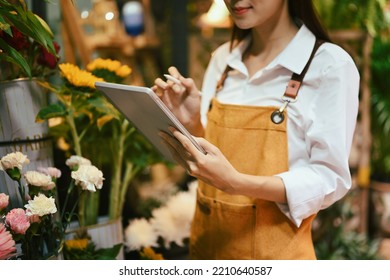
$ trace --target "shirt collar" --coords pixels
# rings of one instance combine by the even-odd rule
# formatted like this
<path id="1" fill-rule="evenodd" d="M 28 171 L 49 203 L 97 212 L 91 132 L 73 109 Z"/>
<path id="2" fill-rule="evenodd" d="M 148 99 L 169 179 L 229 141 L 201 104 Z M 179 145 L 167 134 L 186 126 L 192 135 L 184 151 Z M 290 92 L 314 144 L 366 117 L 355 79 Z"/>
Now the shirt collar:
<path id="1" fill-rule="evenodd" d="M 231 52 L 228 56 L 227 59 L 227 64 L 234 69 L 240 70 L 241 72 L 246 73 L 246 68 L 242 60 L 243 53 L 244 53 L 250 43 L 251 39 L 251 36 L 248 36 L 238 44 Z"/>
<path id="2" fill-rule="evenodd" d="M 303 70 L 310 56 L 314 46 L 316 38 L 314 34 L 303 24 L 302 25 L 295 36 L 287 46 L 269 65 L 265 67 L 266 70 L 271 69 L 279 65 L 290 70 L 295 73 L 300 74 Z M 230 67 L 240 70 L 244 70 L 246 68 L 242 62 L 242 55 L 246 49 L 250 42 L 251 38 L 249 35 L 244 40 L 239 43 L 237 47 L 234 48 L 227 58 L 227 62 Z"/>
<path id="3" fill-rule="evenodd" d="M 270 67 L 270 68 L 276 65 L 280 65 L 285 68 L 297 74 L 301 74 L 306 64 L 310 57 L 312 51 L 314 47 L 316 39 L 315 35 L 303 24 L 295 36 L 288 45 L 273 62 L 270 63 L 267 68 Z"/>

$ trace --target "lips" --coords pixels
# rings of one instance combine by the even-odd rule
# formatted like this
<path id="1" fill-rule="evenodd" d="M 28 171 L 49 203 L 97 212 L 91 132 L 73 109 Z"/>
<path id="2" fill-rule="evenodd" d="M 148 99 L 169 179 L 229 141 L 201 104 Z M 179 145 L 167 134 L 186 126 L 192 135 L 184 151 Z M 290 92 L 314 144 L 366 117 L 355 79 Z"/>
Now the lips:
<path id="1" fill-rule="evenodd" d="M 246 13 L 250 8 L 248 7 L 237 7 L 233 8 L 234 13 L 237 15 L 241 15 Z"/>

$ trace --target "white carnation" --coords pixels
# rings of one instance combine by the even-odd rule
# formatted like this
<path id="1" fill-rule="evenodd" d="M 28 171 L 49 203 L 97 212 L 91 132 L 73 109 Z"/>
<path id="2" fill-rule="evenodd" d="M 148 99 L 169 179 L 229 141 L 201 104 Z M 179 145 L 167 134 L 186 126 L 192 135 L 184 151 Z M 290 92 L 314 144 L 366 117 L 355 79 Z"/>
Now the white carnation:
<path id="1" fill-rule="evenodd" d="M 172 212 L 166 207 L 162 207 L 152 211 L 152 217 L 150 221 L 154 229 L 160 237 L 161 236 L 164 240 L 164 244 L 166 248 L 170 248 L 170 243 L 173 242 L 180 246 L 183 246 L 183 242 L 185 238 L 189 237 L 190 232 L 190 228 L 187 223 L 182 223 L 176 220 L 172 214 Z"/>
<path id="2" fill-rule="evenodd" d="M 91 165 L 91 161 L 88 159 L 80 156 L 72 155 L 71 157 L 66 160 L 65 164 L 72 169 L 78 169 L 76 168 L 82 165 Z"/>
<path id="3" fill-rule="evenodd" d="M 71 176 L 75 181 L 76 185 L 80 186 L 83 190 L 87 190 L 93 192 L 97 191 L 95 190 L 97 189 L 101 189 L 103 185 L 103 174 L 99 169 L 92 165 L 80 165 L 77 171 L 73 171 L 71 172 Z"/>
<path id="4" fill-rule="evenodd" d="M 25 178 L 28 185 L 33 186 L 39 187 L 44 190 L 50 190 L 54 188 L 55 184 L 50 176 L 36 171 L 27 171 L 24 175 Z"/>
<path id="5" fill-rule="evenodd" d="M 9 169 L 13 169 L 16 167 L 21 171 L 24 165 L 28 164 L 30 162 L 26 155 L 20 152 L 13 152 L 15 153 L 10 153 L 5 156 L 1 158 L 0 163 L 0 169 L 8 170 Z"/>
<path id="6" fill-rule="evenodd" d="M 33 200 L 29 200 L 27 205 L 25 205 L 26 211 L 26 215 L 29 216 L 37 215 L 41 217 L 45 215 L 57 213 L 57 209 L 55 203 L 55 199 L 51 197 L 47 197 L 43 194 L 39 193 L 41 194 L 36 195 Z"/>
<path id="7" fill-rule="evenodd" d="M 170 211 L 172 215 L 177 222 L 182 224 L 187 227 L 187 223 L 191 223 L 195 212 L 196 202 L 196 198 L 194 193 L 186 192 L 180 192 L 168 199 L 166 206 Z"/>
<path id="8" fill-rule="evenodd" d="M 125 230 L 125 238 L 126 244 L 129 250 L 139 250 L 144 247 L 154 247 L 158 245 L 157 242 L 158 236 L 149 222 L 145 218 L 136 219 L 132 220 Z"/>

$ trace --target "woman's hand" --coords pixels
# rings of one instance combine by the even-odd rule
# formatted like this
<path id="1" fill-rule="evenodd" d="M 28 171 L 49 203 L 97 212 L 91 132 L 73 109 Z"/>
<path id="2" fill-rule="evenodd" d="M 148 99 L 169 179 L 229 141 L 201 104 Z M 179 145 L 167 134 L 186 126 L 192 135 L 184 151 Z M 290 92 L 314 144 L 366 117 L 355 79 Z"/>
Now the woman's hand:
<path id="1" fill-rule="evenodd" d="M 203 135 L 203 128 L 200 121 L 200 101 L 201 95 L 192 78 L 184 78 L 175 67 L 170 67 L 168 70 L 169 74 L 181 81 L 179 85 L 171 81 L 165 81 L 160 78 L 155 79 L 155 84 L 152 89 L 185 127 L 189 130 L 191 134 L 198 135 Z"/>
<path id="2" fill-rule="evenodd" d="M 195 137 L 194 138 L 205 150 L 207 154 L 204 154 L 195 147 L 188 138 L 174 128 L 170 128 L 170 130 L 173 134 L 173 136 L 163 132 L 160 134 L 164 142 L 170 150 L 173 156 L 180 165 L 185 168 L 190 175 L 195 177 L 210 185 L 211 185 L 225 192 L 232 194 L 236 193 L 235 185 L 234 183 L 237 178 L 239 173 L 228 161 L 218 148 L 207 141 L 203 138 Z"/>

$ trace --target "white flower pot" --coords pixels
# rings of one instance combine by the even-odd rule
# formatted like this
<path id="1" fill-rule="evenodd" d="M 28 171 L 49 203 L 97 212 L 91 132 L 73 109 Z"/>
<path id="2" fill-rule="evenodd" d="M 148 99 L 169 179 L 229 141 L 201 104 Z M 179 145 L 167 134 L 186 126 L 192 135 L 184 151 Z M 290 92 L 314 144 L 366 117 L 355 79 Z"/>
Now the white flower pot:
<path id="1" fill-rule="evenodd" d="M 119 243 L 124 243 L 124 238 L 123 227 L 121 218 L 114 220 L 110 220 L 107 216 L 97 218 L 99 222 L 95 225 L 87 226 L 86 228 L 89 235 L 95 244 L 97 249 L 104 248 L 109 248 Z M 79 228 L 77 222 L 71 223 L 66 235 L 66 240 L 72 239 Z M 119 260 L 124 260 L 124 251 L 123 245 L 116 259 Z"/>
<path id="2" fill-rule="evenodd" d="M 9 153 L 18 151 L 24 153 L 29 158 L 30 162 L 22 171 L 34 170 L 38 167 L 46 167 L 53 166 L 52 144 L 48 136 L 48 126 L 47 122 L 39 123 L 34 122 L 40 109 L 47 106 L 48 96 L 40 86 L 35 79 L 17 79 L 12 81 L 0 82 L 0 158 Z M 5 172 L 0 172 L 0 191 L 9 194 L 12 207 L 20 207 L 21 203 L 15 182 L 11 180 Z"/>

